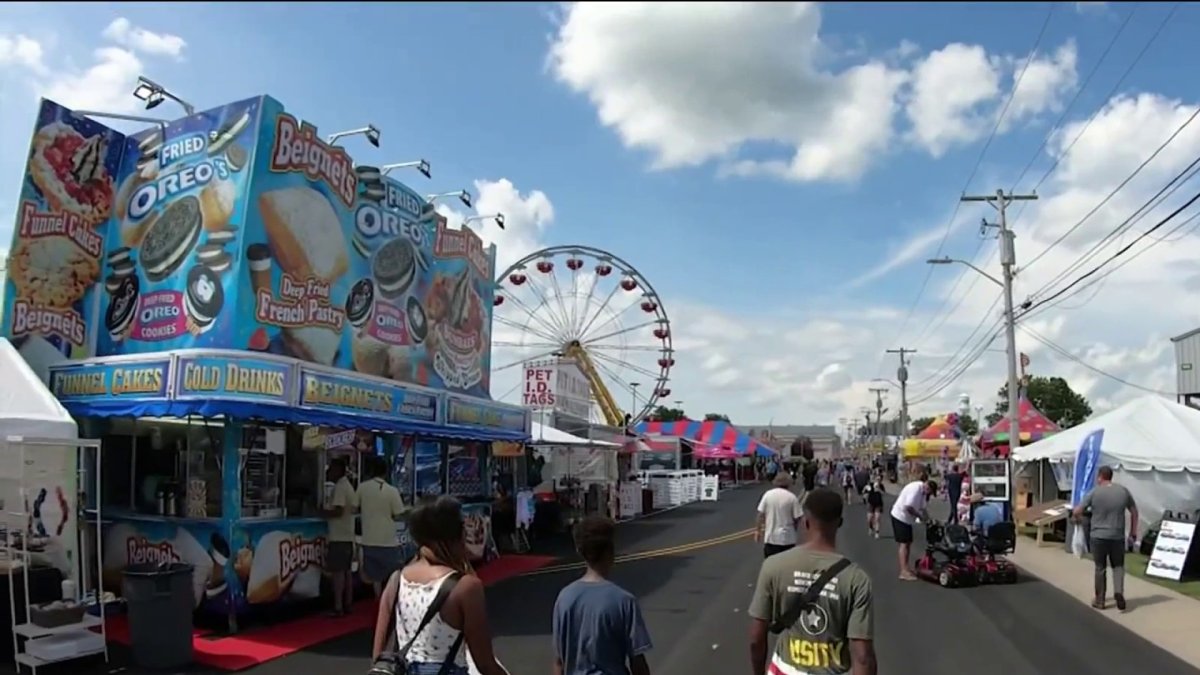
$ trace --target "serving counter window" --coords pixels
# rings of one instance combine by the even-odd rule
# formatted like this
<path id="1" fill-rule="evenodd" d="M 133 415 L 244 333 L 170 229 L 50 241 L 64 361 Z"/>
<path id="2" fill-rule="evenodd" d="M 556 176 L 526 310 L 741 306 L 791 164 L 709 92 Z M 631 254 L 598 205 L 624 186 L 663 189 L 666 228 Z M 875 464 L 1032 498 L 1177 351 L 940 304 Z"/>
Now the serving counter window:
<path id="1" fill-rule="evenodd" d="M 451 443 L 447 445 L 447 493 L 454 496 L 482 496 L 490 493 L 487 478 L 487 460 L 486 445 L 472 441 L 471 443 Z"/>
<path id="2" fill-rule="evenodd" d="M 242 431 L 242 439 L 239 449 L 239 469 L 242 493 L 241 498 L 242 518 L 280 518 L 285 516 L 285 485 L 284 478 L 288 468 L 287 443 L 287 430 L 282 427 L 247 424 Z"/>
<path id="3" fill-rule="evenodd" d="M 101 501 L 106 507 L 139 514 L 173 517 L 218 518 L 222 516 L 224 421 L 193 417 L 184 419 L 162 418 L 117 418 L 90 421 L 90 430 L 100 436 L 105 450 L 100 454 L 103 476 Z"/>

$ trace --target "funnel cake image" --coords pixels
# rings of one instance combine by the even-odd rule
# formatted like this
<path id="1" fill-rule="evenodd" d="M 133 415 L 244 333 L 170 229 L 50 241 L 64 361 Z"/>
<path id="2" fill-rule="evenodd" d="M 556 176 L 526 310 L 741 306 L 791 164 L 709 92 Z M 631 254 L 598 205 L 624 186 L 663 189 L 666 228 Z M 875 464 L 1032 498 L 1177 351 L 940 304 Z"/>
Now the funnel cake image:
<path id="1" fill-rule="evenodd" d="M 86 138 L 72 126 L 59 122 L 52 122 L 38 130 L 34 137 L 29 164 L 29 175 L 52 210 L 74 214 L 84 220 L 87 225 L 94 227 L 109 219 L 113 200 L 113 180 L 104 165 L 108 152 L 108 140 L 100 134 Z"/>

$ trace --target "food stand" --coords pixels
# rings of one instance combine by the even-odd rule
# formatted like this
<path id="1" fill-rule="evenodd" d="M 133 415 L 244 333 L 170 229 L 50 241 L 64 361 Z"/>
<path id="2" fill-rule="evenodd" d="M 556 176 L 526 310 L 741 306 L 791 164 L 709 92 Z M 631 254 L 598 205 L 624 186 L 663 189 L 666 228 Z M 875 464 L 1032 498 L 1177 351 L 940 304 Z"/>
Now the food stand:
<path id="1" fill-rule="evenodd" d="M 487 470 L 490 442 L 528 439 L 528 412 L 490 399 L 490 353 L 495 251 L 469 229 L 451 230 L 429 202 L 406 185 L 359 164 L 269 97 L 261 96 L 208 110 L 127 136 L 49 101 L 42 101 L 23 188 L 5 290 L 3 331 L 79 424 L 81 437 L 102 440 L 105 482 L 95 500 L 104 506 L 105 586 L 118 591 L 122 568 L 135 562 L 182 561 L 193 565 L 196 607 L 235 618 L 252 610 L 316 597 L 321 593 L 326 526 L 320 516 L 328 458 L 341 454 L 353 460 L 370 453 L 401 460 L 393 477 L 413 484 L 406 494 L 451 492 L 467 500 L 468 529 L 486 550 L 488 506 L 473 505 L 491 490 Z M 44 276 L 47 264 L 64 279 L 56 286 Z"/>

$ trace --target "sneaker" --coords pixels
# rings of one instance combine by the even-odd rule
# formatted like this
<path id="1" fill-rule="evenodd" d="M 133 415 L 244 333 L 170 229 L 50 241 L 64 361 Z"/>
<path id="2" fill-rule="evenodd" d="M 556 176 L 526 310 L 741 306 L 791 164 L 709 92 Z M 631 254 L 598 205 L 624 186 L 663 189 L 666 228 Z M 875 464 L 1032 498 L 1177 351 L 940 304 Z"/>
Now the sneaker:
<path id="1" fill-rule="evenodd" d="M 1105 600 L 1102 598 L 1095 598 L 1091 604 L 1093 608 L 1101 610 L 1105 609 Z"/>
<path id="2" fill-rule="evenodd" d="M 1114 594 L 1116 605 L 1119 611 L 1125 611 L 1127 606 L 1125 598 L 1123 594 Z"/>

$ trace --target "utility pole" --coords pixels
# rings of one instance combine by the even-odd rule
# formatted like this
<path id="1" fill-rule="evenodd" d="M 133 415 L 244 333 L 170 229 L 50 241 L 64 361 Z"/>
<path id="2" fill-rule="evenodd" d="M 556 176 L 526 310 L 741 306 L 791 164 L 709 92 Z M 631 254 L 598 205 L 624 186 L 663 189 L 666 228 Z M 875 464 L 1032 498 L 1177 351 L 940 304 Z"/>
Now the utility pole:
<path id="1" fill-rule="evenodd" d="M 981 233 L 985 233 L 989 228 L 997 227 L 1000 247 L 1000 257 L 1003 274 L 1002 279 L 1005 313 L 1005 328 L 1008 358 L 1007 368 L 1008 414 L 1010 423 L 1009 444 L 1009 457 L 1020 447 L 1020 439 L 1018 405 L 1019 398 L 1018 361 L 1019 357 L 1015 342 L 1015 318 L 1013 300 L 1013 279 L 1016 273 L 1014 238 L 1006 220 L 1006 211 L 1009 204 L 1016 201 L 1032 201 L 1038 199 L 1036 194 L 1017 195 L 1012 193 L 1006 194 L 1002 189 L 996 191 L 995 195 L 964 196 L 960 199 L 965 202 L 987 202 L 998 210 L 998 223 L 994 224 L 984 221 L 981 226 Z"/>
<path id="2" fill-rule="evenodd" d="M 881 421 L 882 415 L 885 410 L 883 407 L 883 398 L 887 392 L 887 388 L 871 388 L 870 391 L 876 395 L 876 419 L 874 433 L 874 437 L 879 437 L 881 441 Z M 872 449 L 874 446 L 872 440 Z"/>
<path id="3" fill-rule="evenodd" d="M 898 435 L 907 436 L 909 427 L 908 422 L 908 408 L 906 387 L 908 378 L 907 362 L 906 355 L 917 353 L 917 350 L 902 347 L 897 349 L 887 349 L 886 353 L 899 355 L 900 363 L 897 373 L 897 381 L 900 386 L 901 404 Z"/>

